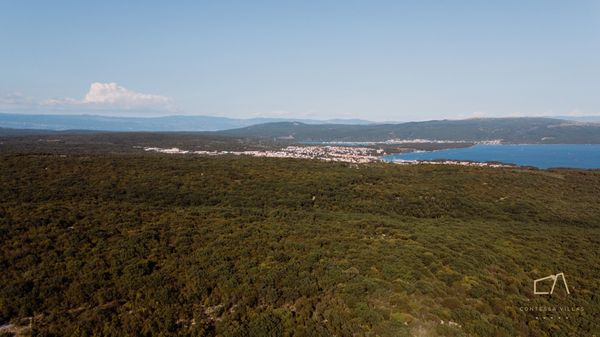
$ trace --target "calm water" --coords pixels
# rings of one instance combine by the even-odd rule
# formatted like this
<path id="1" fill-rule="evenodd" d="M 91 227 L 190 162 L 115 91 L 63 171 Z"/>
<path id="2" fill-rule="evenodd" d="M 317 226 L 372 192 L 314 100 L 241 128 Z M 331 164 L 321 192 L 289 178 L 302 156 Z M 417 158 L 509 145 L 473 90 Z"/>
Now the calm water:
<path id="1" fill-rule="evenodd" d="M 491 161 L 495 161 L 514 164 L 524 166 L 532 166 L 540 168 L 562 167 L 577 168 L 600 168 L 600 144 L 536 144 L 532 145 L 477 145 L 468 148 L 452 149 L 428 152 L 415 152 L 390 155 L 382 158 L 387 161 L 404 160 L 432 160 L 439 159 L 468 160 L 482 162 Z"/>

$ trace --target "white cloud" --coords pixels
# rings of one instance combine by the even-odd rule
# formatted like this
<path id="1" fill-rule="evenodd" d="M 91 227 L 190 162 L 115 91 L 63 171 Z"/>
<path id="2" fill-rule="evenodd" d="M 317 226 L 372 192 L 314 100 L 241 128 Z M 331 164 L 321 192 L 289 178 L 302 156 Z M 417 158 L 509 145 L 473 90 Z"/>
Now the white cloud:
<path id="1" fill-rule="evenodd" d="M 174 110 L 172 102 L 170 98 L 159 95 L 141 93 L 128 89 L 115 83 L 105 83 L 93 82 L 89 90 L 83 99 L 79 100 L 71 98 L 55 99 L 45 100 L 41 105 L 52 107 L 65 107 L 63 108 L 76 107 L 122 109 L 126 110 L 131 109 Z"/>
<path id="2" fill-rule="evenodd" d="M 291 119 L 295 118 L 299 119 L 303 118 L 306 119 L 317 118 L 318 114 L 312 111 L 293 112 L 285 110 L 272 110 L 270 111 L 262 111 L 258 112 L 258 111 L 247 113 L 240 115 L 239 114 L 239 118 L 282 118 Z"/>
<path id="3" fill-rule="evenodd" d="M 30 105 L 36 103 L 31 99 L 18 92 L 13 92 L 15 93 L 1 94 L 0 95 L 0 106 L 13 106 Z"/>
<path id="4" fill-rule="evenodd" d="M 250 113 L 254 117 L 289 117 L 293 115 L 291 112 L 283 110 L 273 110 L 275 111 L 260 112 L 256 112 Z"/>
<path id="5" fill-rule="evenodd" d="M 491 117 L 491 114 L 485 111 L 475 111 L 469 114 L 459 114 L 454 117 L 451 117 L 451 119 L 461 119 L 480 118 L 484 118 Z"/>
<path id="6" fill-rule="evenodd" d="M 600 116 L 600 111 L 598 112 L 585 112 L 577 109 L 568 112 L 564 115 L 569 116 L 575 117 L 588 116 Z"/>
<path id="7" fill-rule="evenodd" d="M 84 103 L 99 104 L 113 104 L 129 106 L 160 105 L 169 103 L 170 99 L 164 96 L 139 93 L 125 88 L 114 83 L 100 83 L 96 82 L 91 84 L 90 89 L 84 99 Z"/>
<path id="8" fill-rule="evenodd" d="M 490 113 L 482 111 L 476 111 L 470 114 L 459 114 L 452 118 L 457 119 L 480 118 L 499 118 L 508 117 L 512 118 L 531 117 L 585 117 L 589 116 L 591 117 L 600 116 L 600 112 L 589 111 L 589 112 L 577 110 L 573 110 L 565 112 L 556 112 L 549 110 L 545 111 L 537 112 L 528 112 L 516 111 L 508 113 Z"/>

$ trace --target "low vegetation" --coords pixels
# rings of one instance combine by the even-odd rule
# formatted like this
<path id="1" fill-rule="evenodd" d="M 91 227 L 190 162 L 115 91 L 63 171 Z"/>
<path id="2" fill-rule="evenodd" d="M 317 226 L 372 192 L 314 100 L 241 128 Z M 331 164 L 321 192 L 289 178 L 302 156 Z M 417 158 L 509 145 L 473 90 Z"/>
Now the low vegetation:
<path id="1" fill-rule="evenodd" d="M 527 336 L 580 336 L 600 333 L 600 253 L 600 171 L 496 169 L 444 166 L 399 166 L 387 163 L 360 165 L 306 160 L 239 157 L 197 157 L 154 155 L 107 155 L 3 154 L 0 165 L 0 324 L 30 324 L 34 336 Z M 559 286 L 552 296 L 533 295 L 533 280 L 564 271 L 572 294 L 568 295 Z M 523 310 L 534 307 L 556 307 L 578 309 L 565 314 Z"/>

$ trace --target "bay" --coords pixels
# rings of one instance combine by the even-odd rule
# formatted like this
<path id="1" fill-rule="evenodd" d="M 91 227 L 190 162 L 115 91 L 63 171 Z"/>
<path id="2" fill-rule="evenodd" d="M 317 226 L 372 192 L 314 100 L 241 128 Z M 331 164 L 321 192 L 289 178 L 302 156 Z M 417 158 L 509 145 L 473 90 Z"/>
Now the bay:
<path id="1" fill-rule="evenodd" d="M 524 166 L 531 166 L 539 168 L 554 168 L 558 167 L 569 168 L 600 168 L 600 144 L 504 144 L 500 145 L 478 144 L 468 148 L 448 149 L 436 151 L 400 153 L 381 157 L 385 161 L 392 162 L 406 160 L 464 160 L 480 162 L 499 162 Z"/>

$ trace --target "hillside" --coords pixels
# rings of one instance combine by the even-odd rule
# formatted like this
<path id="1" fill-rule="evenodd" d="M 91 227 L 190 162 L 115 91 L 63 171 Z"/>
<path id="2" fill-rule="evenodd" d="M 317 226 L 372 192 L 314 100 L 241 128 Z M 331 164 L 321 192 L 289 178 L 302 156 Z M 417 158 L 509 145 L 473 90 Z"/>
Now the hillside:
<path id="1" fill-rule="evenodd" d="M 441 166 L 401 166 L 388 164 L 350 165 L 315 161 L 240 157 L 198 157 L 147 155 L 18 155 L 2 155 L 0 162 L 0 268 L 0 326 L 9 322 L 26 330 L 31 322 L 34 335 L 57 336 L 414 336 L 588 336 L 600 333 L 599 266 L 600 175 L 598 171 L 495 169 Z M 572 294 L 568 295 L 561 288 L 552 296 L 533 295 L 532 280 L 564 271 Z M 522 308 L 557 307 L 578 308 L 568 313 L 530 312 Z"/>
<path id="2" fill-rule="evenodd" d="M 221 131 L 221 135 L 267 138 L 287 138 L 299 141 L 382 141 L 393 139 L 431 139 L 435 140 L 470 141 L 502 140 L 507 143 L 600 143 L 600 124 L 575 122 L 546 118 L 489 118 L 485 119 L 444 120 L 395 124 L 349 125 L 334 124 L 322 125 L 310 125 L 298 122 L 287 122 L 260 124 L 238 129 Z"/>

